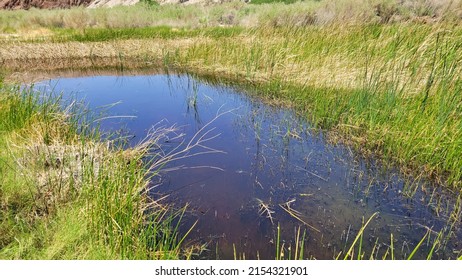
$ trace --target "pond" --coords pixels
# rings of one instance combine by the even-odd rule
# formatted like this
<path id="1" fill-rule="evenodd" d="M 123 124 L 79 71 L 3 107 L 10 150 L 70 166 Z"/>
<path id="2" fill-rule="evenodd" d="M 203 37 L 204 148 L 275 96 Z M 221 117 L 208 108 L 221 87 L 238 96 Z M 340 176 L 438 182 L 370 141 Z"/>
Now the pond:
<path id="1" fill-rule="evenodd" d="M 390 258 L 392 248 L 395 259 L 407 258 L 423 237 L 427 236 L 414 258 L 427 258 L 428 253 L 434 245 L 432 258 L 455 258 L 461 249 L 460 215 L 457 211 L 456 202 L 438 188 L 427 182 L 406 178 L 394 169 L 381 166 L 372 159 L 361 158 L 346 146 L 330 144 L 323 132 L 313 128 L 302 118 L 289 109 L 269 105 L 235 87 L 219 85 L 184 74 L 179 75 L 151 74 L 121 76 L 112 74 L 80 77 L 58 77 L 39 83 L 42 89 L 62 93 L 66 101 L 75 98 L 86 101 L 90 109 L 106 114 L 100 123 L 102 130 L 113 132 L 118 131 L 129 136 L 130 146 L 143 140 L 152 127 L 175 126 L 178 131 L 161 147 L 167 152 L 202 136 L 208 140 L 191 152 L 197 155 L 176 160 L 165 167 L 151 195 L 158 197 L 168 195 L 166 201 L 180 207 L 188 203 L 188 211 L 182 222 L 183 234 L 197 221 L 185 244 L 204 244 L 208 249 L 196 257 L 211 259 L 274 259 L 277 252 L 284 254 L 284 258 L 294 257 L 295 251 L 303 251 L 303 258 L 332 259 L 347 251 L 364 223 L 377 212 L 364 231 L 361 248 L 365 258 Z M 355 256 L 359 249 L 355 246 Z"/>

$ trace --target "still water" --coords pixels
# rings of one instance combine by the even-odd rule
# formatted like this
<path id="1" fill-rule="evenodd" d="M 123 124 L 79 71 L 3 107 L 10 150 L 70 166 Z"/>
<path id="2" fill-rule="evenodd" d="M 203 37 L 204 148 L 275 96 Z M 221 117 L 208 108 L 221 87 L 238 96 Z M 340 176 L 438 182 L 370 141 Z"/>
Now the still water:
<path id="1" fill-rule="evenodd" d="M 280 229 L 279 247 L 285 258 L 293 258 L 295 247 L 299 251 L 303 244 L 303 258 L 331 259 L 348 250 L 364 222 L 378 211 L 364 232 L 361 249 L 365 258 L 380 258 L 387 254 L 390 259 L 392 235 L 394 258 L 406 258 L 428 231 L 427 237 L 414 258 L 426 258 L 434 243 L 433 258 L 455 258 L 461 249 L 460 214 L 453 211 L 455 202 L 431 184 L 405 178 L 394 170 L 379 166 L 371 159 L 365 160 L 345 146 L 329 144 L 323 132 L 314 129 L 291 110 L 269 105 L 235 88 L 217 85 L 185 75 L 158 75 L 119 76 L 115 75 L 56 78 L 39 83 L 43 89 L 62 93 L 67 103 L 72 99 L 84 100 L 89 108 L 104 115 L 101 119 L 101 128 L 108 132 L 120 132 L 128 137 L 130 145 L 137 145 L 153 127 L 176 127 L 176 132 L 161 146 L 166 152 L 188 143 L 192 137 L 210 139 L 186 154 L 199 154 L 172 162 L 154 184 L 159 184 L 151 195 L 158 197 L 168 194 L 167 201 L 179 207 L 188 203 L 188 212 L 181 225 L 184 233 L 197 221 L 196 225 L 188 236 L 186 244 L 204 244 L 208 249 L 196 258 L 229 259 L 237 258 L 256 259 L 274 259 L 276 254 L 278 224 Z"/>

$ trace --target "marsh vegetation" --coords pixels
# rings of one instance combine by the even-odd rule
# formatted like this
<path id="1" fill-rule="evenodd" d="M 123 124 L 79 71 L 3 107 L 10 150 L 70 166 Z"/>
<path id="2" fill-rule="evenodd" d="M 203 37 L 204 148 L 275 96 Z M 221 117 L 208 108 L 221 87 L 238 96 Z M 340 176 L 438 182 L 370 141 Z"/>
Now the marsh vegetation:
<path id="1" fill-rule="evenodd" d="M 30 90 L 10 84 L 21 81 L 24 71 L 39 73 L 68 69 L 116 69 L 160 68 L 181 73 L 188 72 L 230 84 L 237 84 L 251 95 L 277 106 L 292 109 L 330 142 L 344 145 L 363 158 L 372 159 L 380 168 L 398 170 L 407 181 L 399 190 L 411 199 L 421 198 L 430 210 L 445 217 L 448 231 L 443 233 L 430 228 L 419 237 L 429 252 L 418 257 L 441 257 L 434 252 L 447 236 L 459 240 L 456 233 L 460 223 L 460 189 L 462 185 L 462 75 L 461 71 L 462 55 L 462 3 L 458 1 L 386 1 L 343 0 L 339 1 L 306 1 L 291 3 L 246 4 L 239 1 L 217 5 L 141 5 L 108 9 L 89 9 L 10 11 L 0 11 L 0 57 L 2 77 L 1 136 L 2 206 L 2 257 L 7 258 L 165 258 L 191 257 L 194 248 L 185 253 L 180 245 L 183 240 L 175 229 L 184 210 L 172 210 L 146 194 L 150 180 L 157 170 L 148 159 L 158 138 L 149 139 L 142 146 L 129 148 L 116 141 L 105 140 L 100 131 L 82 121 L 86 116 L 79 107 L 60 107 L 57 100 L 39 99 Z M 293 218 L 300 216 L 284 201 L 275 202 L 259 196 L 254 202 L 255 212 L 272 224 L 273 234 L 279 236 L 273 213 L 275 206 Z M 341 254 L 332 257 L 347 258 L 365 256 L 360 252 L 355 255 L 346 242 Z M 388 242 L 387 258 L 398 256 L 392 234 Z M 290 249 L 296 248 L 295 256 L 300 257 L 300 247 L 307 248 L 307 242 L 297 241 Z M 197 92 L 190 97 L 191 112 L 199 105 Z M 272 133 L 261 129 L 261 122 L 253 124 L 259 135 Z M 285 134 L 296 139 L 299 132 L 289 127 Z M 239 259 L 239 249 L 230 245 L 228 249 Z M 292 234 L 299 241 L 304 234 L 302 229 Z M 348 230 L 342 236 L 343 240 L 353 241 Z M 374 247 L 370 257 L 381 258 Z M 436 195 L 440 188 L 444 188 L 445 196 Z M 455 257 L 460 256 L 460 248 L 455 246 Z M 453 197 L 442 204 L 440 197 Z M 360 220 L 355 233 L 362 233 Z M 417 255 L 409 249 L 406 257 Z M 361 237 L 354 242 L 361 248 Z M 377 188 L 387 189 L 386 185 L 377 184 Z M 365 187 L 361 193 L 375 189 Z M 78 233 L 62 232 L 65 228 Z M 279 244 L 276 256 L 281 257 Z"/>

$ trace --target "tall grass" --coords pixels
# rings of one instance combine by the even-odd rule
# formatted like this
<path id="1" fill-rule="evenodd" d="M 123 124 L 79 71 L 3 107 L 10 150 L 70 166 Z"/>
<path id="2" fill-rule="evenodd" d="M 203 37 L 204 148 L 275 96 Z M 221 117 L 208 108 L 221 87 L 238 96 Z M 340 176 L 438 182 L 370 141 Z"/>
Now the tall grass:
<path id="1" fill-rule="evenodd" d="M 337 253 L 335 259 L 352 260 L 366 260 L 364 259 L 374 260 L 378 259 L 385 260 L 389 260 L 404 259 L 408 260 L 419 259 L 425 259 L 430 260 L 434 258 L 435 252 L 446 249 L 447 244 L 447 240 L 452 233 L 452 230 L 442 229 L 441 231 L 437 232 L 430 228 L 426 228 L 425 232 L 420 239 L 402 246 L 397 246 L 397 240 L 392 233 L 389 240 L 379 240 L 379 237 L 372 241 L 370 238 L 364 239 L 368 224 L 374 219 L 378 217 L 379 213 L 377 212 L 368 218 L 368 220 L 364 223 L 364 216 L 362 225 L 359 229 L 353 241 L 349 244 L 345 243 L 344 250 Z M 456 254 L 453 258 L 460 259 L 460 252 L 455 252 Z M 369 243 L 369 248 L 366 249 L 364 244 Z"/>
<path id="2" fill-rule="evenodd" d="M 428 176 L 453 186 L 460 186 L 462 161 L 460 155 L 462 146 L 461 137 L 461 67 L 462 55 L 460 45 L 462 32 L 460 28 L 447 25 L 434 25 L 406 24 L 389 26 L 375 25 L 287 28 L 264 28 L 248 31 L 240 35 L 197 43 L 184 50 L 177 50 L 175 59 L 169 58 L 180 67 L 236 80 L 249 81 L 262 96 L 286 100 L 303 112 L 311 122 L 319 127 L 336 131 L 343 135 L 359 149 L 393 161 L 404 167 L 414 168 L 419 165 L 420 175 Z"/>
<path id="3" fill-rule="evenodd" d="M 345 247 L 339 252 L 335 252 L 333 258 L 337 260 L 343 259 L 344 260 L 389 260 L 404 259 L 409 260 L 426 258 L 424 259 L 431 260 L 435 252 L 442 249 L 444 250 L 445 244 L 444 240 L 445 236 L 444 230 L 436 232 L 429 228 L 418 242 L 407 244 L 412 246 L 408 247 L 395 248 L 396 244 L 393 234 L 390 235 L 390 240 L 380 240 L 376 237 L 374 241 L 369 237 L 365 238 L 368 226 L 380 213 L 374 213 L 365 221 L 363 216 L 362 226 L 358 229 L 352 241 L 348 243 L 348 237 L 345 241 Z M 275 238 L 276 242 L 275 251 L 275 260 L 302 260 L 308 258 L 313 258 L 313 256 L 306 256 L 305 245 L 307 238 L 305 230 L 301 235 L 301 229 L 299 226 L 295 231 L 295 235 L 293 241 L 281 240 L 281 229 L 279 223 L 275 230 Z"/>
<path id="4" fill-rule="evenodd" d="M 178 29 L 166 26 L 160 26 L 156 27 L 132 28 L 98 29 L 100 28 L 87 29 L 82 32 L 74 29 L 63 29 L 56 32 L 56 36 L 52 37 L 54 42 L 66 42 L 70 41 L 85 42 L 97 42 L 113 40 L 138 39 L 176 39 L 196 37 L 200 36 L 217 38 L 222 37 L 227 37 L 236 35 L 242 32 L 242 29 L 238 27 L 226 28 L 220 28 L 214 27 L 199 29 Z"/>
<path id="5" fill-rule="evenodd" d="M 311 0 L 301 1 L 285 0 L 277 1 L 257 0 L 247 4 L 242 1 L 236 0 L 219 4 L 199 5 L 151 5 L 144 3 L 127 7 L 123 7 L 88 9 L 78 7 L 67 10 L 45 10 L 31 9 L 27 11 L 0 11 L 0 33 L 12 34 L 19 33 L 25 34 L 46 35 L 48 30 L 68 28 L 81 30 L 91 28 L 134 28 L 160 26 L 165 26 L 191 28 L 199 28 L 215 26 L 230 26 L 253 27 L 269 24 L 276 26 L 284 26 L 288 24 L 294 24 L 298 26 L 339 24 L 384 23 L 392 23 L 413 21 L 426 23 L 438 21 L 459 22 L 462 14 L 462 2 L 458 0 L 352 0 Z"/>
<path id="6" fill-rule="evenodd" d="M 36 27 L 50 28 L 41 40 L 4 39 L 0 54 L 1 62 L 16 61 L 26 64 L 24 58 L 33 59 L 33 63 L 39 65 L 42 58 L 50 59 L 45 62 L 101 57 L 117 58 L 117 63 L 128 63 L 132 59 L 163 61 L 166 66 L 237 82 L 270 101 L 277 100 L 294 107 L 317 127 L 329 130 L 332 138 L 348 142 L 362 152 L 391 161 L 415 176 L 425 176 L 459 190 L 462 183 L 462 106 L 461 91 L 462 29 L 456 23 L 460 22 L 460 1 L 413 1 L 373 1 L 345 0 L 341 1 L 307 1 L 290 5 L 247 5 L 236 3 L 210 7 L 138 7 L 107 10 L 33 11 L 27 14 L 2 12 L 1 23 L 5 33 L 16 33 L 36 15 Z M 98 143 L 94 132 L 74 133 L 82 127 L 60 114 L 53 103 L 40 104 L 29 92 L 20 93 L 21 89 L 1 86 L 2 99 L 0 103 L 1 137 L 0 171 L 5 175 L 0 181 L 2 188 L 0 194 L 3 214 L 0 229 L 0 255 L 6 258 L 176 258 L 181 254 L 178 245 L 182 240 L 175 231 L 183 210 L 172 211 L 144 195 L 148 189 L 147 180 L 156 173 L 145 164 L 150 151 L 149 144 L 125 151 L 111 143 Z M 139 17 L 131 22 L 121 20 L 120 13 Z M 210 27 L 217 25 L 239 25 L 253 28 Z M 277 257 L 288 250 L 277 245 Z M 363 257 L 350 251 L 345 257 Z M 301 258 L 299 249 L 290 258 Z M 391 259 L 395 258 L 391 236 Z M 75 25 L 64 23 L 72 19 L 79 23 Z M 32 155 L 29 162 L 23 162 L 27 155 Z M 175 27 L 157 27 L 166 23 Z M 208 27 L 196 30 L 188 27 Z M 201 9 L 201 16 L 193 17 Z M 42 174 L 35 178 L 31 173 Z M 296 246 L 304 246 L 297 240 Z"/>
<path id="7" fill-rule="evenodd" d="M 0 182 L 0 257 L 5 259 L 170 259 L 187 258 L 194 251 L 184 254 L 180 246 L 184 238 L 179 236 L 178 227 L 185 209 L 174 210 L 148 195 L 150 177 L 157 175 L 159 158 L 164 165 L 166 160 L 154 154 L 152 148 L 158 147 L 157 141 L 171 129 L 158 130 L 141 145 L 128 149 L 113 141 L 101 141 L 100 134 L 87 123 L 82 115 L 75 115 L 76 111 L 71 108 L 61 111 L 59 99 L 52 97 L 40 97 L 31 89 L 1 85 L 0 90 L 1 105 L 0 116 L 0 171 L 2 175 Z"/>

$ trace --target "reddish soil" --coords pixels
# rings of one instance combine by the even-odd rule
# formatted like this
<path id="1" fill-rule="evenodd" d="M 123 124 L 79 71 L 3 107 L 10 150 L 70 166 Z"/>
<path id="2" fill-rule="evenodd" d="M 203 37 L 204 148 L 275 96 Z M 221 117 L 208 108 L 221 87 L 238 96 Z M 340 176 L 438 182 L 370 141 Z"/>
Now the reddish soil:
<path id="1" fill-rule="evenodd" d="M 64 8 L 68 8 L 72 6 L 88 5 L 93 0 L 0 0 L 0 9 L 20 9 L 41 8 L 45 9 Z"/>

